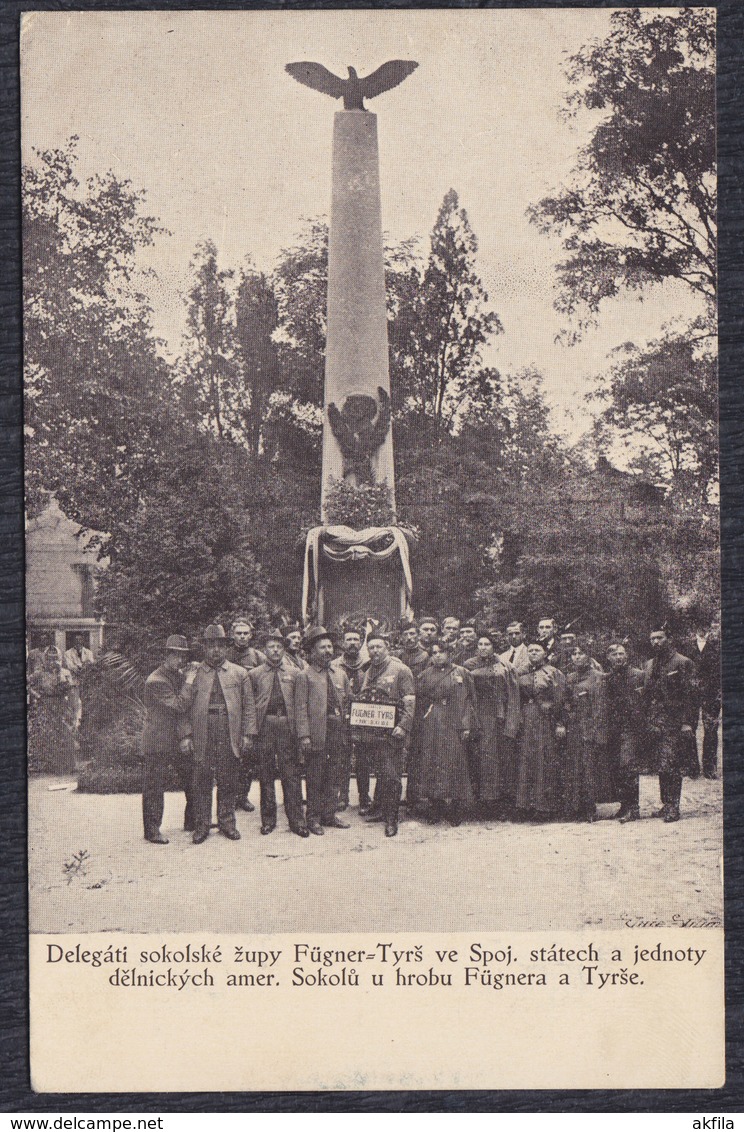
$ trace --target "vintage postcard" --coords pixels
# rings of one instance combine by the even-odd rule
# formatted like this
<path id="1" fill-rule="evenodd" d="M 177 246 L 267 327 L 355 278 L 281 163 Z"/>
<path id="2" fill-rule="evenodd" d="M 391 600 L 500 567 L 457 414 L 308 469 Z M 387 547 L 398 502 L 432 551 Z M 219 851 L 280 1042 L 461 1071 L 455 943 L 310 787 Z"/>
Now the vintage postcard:
<path id="1" fill-rule="evenodd" d="M 27 577 L 31 1066 L 37 1092 L 566 1088 L 718 1088 L 725 1082 L 716 299 L 715 13 L 711 8 L 559 8 L 494 10 L 26 12 L 21 24 Z"/>

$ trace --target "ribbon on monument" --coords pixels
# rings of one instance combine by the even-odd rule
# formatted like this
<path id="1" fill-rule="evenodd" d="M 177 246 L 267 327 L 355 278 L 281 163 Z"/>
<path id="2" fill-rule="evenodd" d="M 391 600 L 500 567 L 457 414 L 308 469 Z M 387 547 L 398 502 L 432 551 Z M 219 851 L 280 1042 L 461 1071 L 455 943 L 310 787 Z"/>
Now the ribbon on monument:
<path id="1" fill-rule="evenodd" d="M 369 558 L 384 562 L 399 554 L 405 583 L 406 603 L 410 607 L 412 596 L 412 577 L 409 558 L 409 549 L 405 531 L 399 527 L 371 527 L 358 532 L 347 526 L 317 526 L 307 533 L 303 577 L 302 610 L 304 624 L 312 620 L 313 608 L 317 606 L 319 582 L 319 560 L 325 558 L 334 562 L 357 561 Z"/>

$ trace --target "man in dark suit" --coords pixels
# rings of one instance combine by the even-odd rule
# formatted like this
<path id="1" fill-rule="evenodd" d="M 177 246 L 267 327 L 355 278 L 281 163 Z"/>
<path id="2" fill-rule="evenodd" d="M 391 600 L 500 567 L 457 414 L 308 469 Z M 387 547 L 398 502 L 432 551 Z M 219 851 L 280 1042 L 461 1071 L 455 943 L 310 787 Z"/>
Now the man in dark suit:
<path id="1" fill-rule="evenodd" d="M 478 632 L 472 622 L 468 622 L 461 628 L 457 642 L 452 646 L 451 657 L 453 663 L 460 666 L 464 665 L 467 661 L 474 658 L 477 653 Z"/>
<path id="2" fill-rule="evenodd" d="M 314 835 L 323 835 L 324 827 L 348 829 L 350 824 L 338 818 L 335 811 L 341 781 L 347 757 L 348 735 L 347 716 L 350 693 L 349 681 L 343 669 L 331 670 L 334 649 L 331 635 L 320 625 L 309 629 L 305 637 L 305 650 L 309 658 L 309 666 L 295 676 L 295 717 L 300 750 L 305 763 L 307 790 L 307 827 Z"/>
<path id="3" fill-rule="evenodd" d="M 254 698 L 250 676 L 245 669 L 227 660 L 229 641 L 222 625 L 209 625 L 203 634 L 204 659 L 186 679 L 191 682 L 190 730 L 195 767 L 194 778 L 195 827 L 192 840 L 198 845 L 206 840 L 210 831 L 213 782 L 217 782 L 218 827 L 221 833 L 230 840 L 240 840 L 235 821 L 235 800 L 239 784 L 240 759 L 251 752 L 257 729 Z"/>
<path id="4" fill-rule="evenodd" d="M 555 618 L 543 617 L 538 620 L 536 639 L 543 647 L 548 657 L 555 651 L 558 639 L 557 635 L 558 627 Z"/>
<path id="5" fill-rule="evenodd" d="M 688 646 L 687 652 L 695 667 L 703 729 L 702 758 L 702 772 L 707 779 L 715 779 L 717 775 L 719 722 L 721 709 L 721 664 L 720 629 L 719 623 L 715 620 L 709 624 L 697 626 L 694 637 Z"/>
<path id="6" fill-rule="evenodd" d="M 294 681 L 298 670 L 285 665 L 285 641 L 280 630 L 276 628 L 265 642 L 266 662 L 250 672 L 256 711 L 257 736 L 256 745 L 260 785 L 261 833 L 268 836 L 276 827 L 277 813 L 275 778 L 278 771 L 282 784 L 285 812 L 291 831 L 304 839 L 309 835 L 303 816 L 302 797 L 302 767 L 297 747 L 294 706 Z"/>
<path id="7" fill-rule="evenodd" d="M 615 816 L 621 824 L 627 824 L 640 819 L 639 774 L 645 769 L 643 758 L 642 693 L 644 674 L 641 670 L 630 665 L 625 643 L 615 642 L 608 647 L 607 654 L 608 674 L 605 681 L 607 709 L 607 756 L 621 807 Z"/>
<path id="8" fill-rule="evenodd" d="M 141 742 L 143 762 L 142 808 L 145 840 L 155 844 L 168 844 L 168 840 L 160 831 L 164 808 L 164 790 L 169 765 L 175 768 L 186 798 L 184 829 L 193 829 L 193 805 L 191 783 L 193 766 L 187 736 L 191 733 L 188 719 L 189 693 L 183 694 L 182 670 L 189 652 L 186 636 L 170 635 L 166 642 L 166 654 L 163 663 L 149 675 L 145 683 L 144 698 L 146 716 Z"/>
<path id="9" fill-rule="evenodd" d="M 658 773 L 662 807 L 653 814 L 667 822 L 679 821 L 682 780 L 684 775 L 693 775 L 697 762 L 693 730 L 699 710 L 693 662 L 676 651 L 665 627 L 650 632 L 650 641 L 653 658 L 645 663 L 643 673 L 643 694 L 647 748 L 652 773 Z"/>

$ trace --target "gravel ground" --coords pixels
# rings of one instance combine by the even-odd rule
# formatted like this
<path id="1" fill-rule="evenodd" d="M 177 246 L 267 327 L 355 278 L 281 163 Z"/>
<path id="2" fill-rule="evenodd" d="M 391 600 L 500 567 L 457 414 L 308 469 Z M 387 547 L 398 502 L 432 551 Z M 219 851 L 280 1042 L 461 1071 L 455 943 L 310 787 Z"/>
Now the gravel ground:
<path id="1" fill-rule="evenodd" d="M 622 826 L 610 819 L 616 806 L 599 811 L 608 819 L 592 824 L 553 823 L 542 825 L 470 821 L 456 828 L 405 820 L 396 839 L 385 839 L 382 827 L 359 819 L 354 803 L 344 816 L 352 827 L 303 840 L 289 833 L 281 809 L 276 832 L 261 837 L 258 813 L 237 815 L 242 841 L 230 842 L 214 831 L 206 843 L 196 847 L 182 830 L 183 796 L 167 794 L 163 831 L 171 840 L 168 846 L 151 845 L 142 838 L 139 795 L 79 795 L 72 779 L 41 777 L 29 783 L 29 875 L 31 928 L 35 932 L 245 932 L 459 931 L 619 929 L 632 919 L 634 926 L 671 927 L 686 919 L 717 926 L 722 917 L 722 782 L 685 780 L 680 823 L 666 825 L 651 819 Z M 657 779 L 643 778 L 640 804 L 645 818 L 658 803 Z M 74 854 L 86 853 L 78 869 Z"/>

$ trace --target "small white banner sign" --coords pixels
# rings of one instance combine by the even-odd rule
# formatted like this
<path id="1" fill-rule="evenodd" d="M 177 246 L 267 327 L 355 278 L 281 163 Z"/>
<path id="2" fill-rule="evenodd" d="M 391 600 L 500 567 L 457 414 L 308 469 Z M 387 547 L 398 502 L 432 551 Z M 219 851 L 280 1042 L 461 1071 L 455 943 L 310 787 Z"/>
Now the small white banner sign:
<path id="1" fill-rule="evenodd" d="M 350 722 L 352 727 L 372 727 L 392 730 L 396 724 L 396 706 L 387 704 L 352 701 L 351 706 Z"/>

